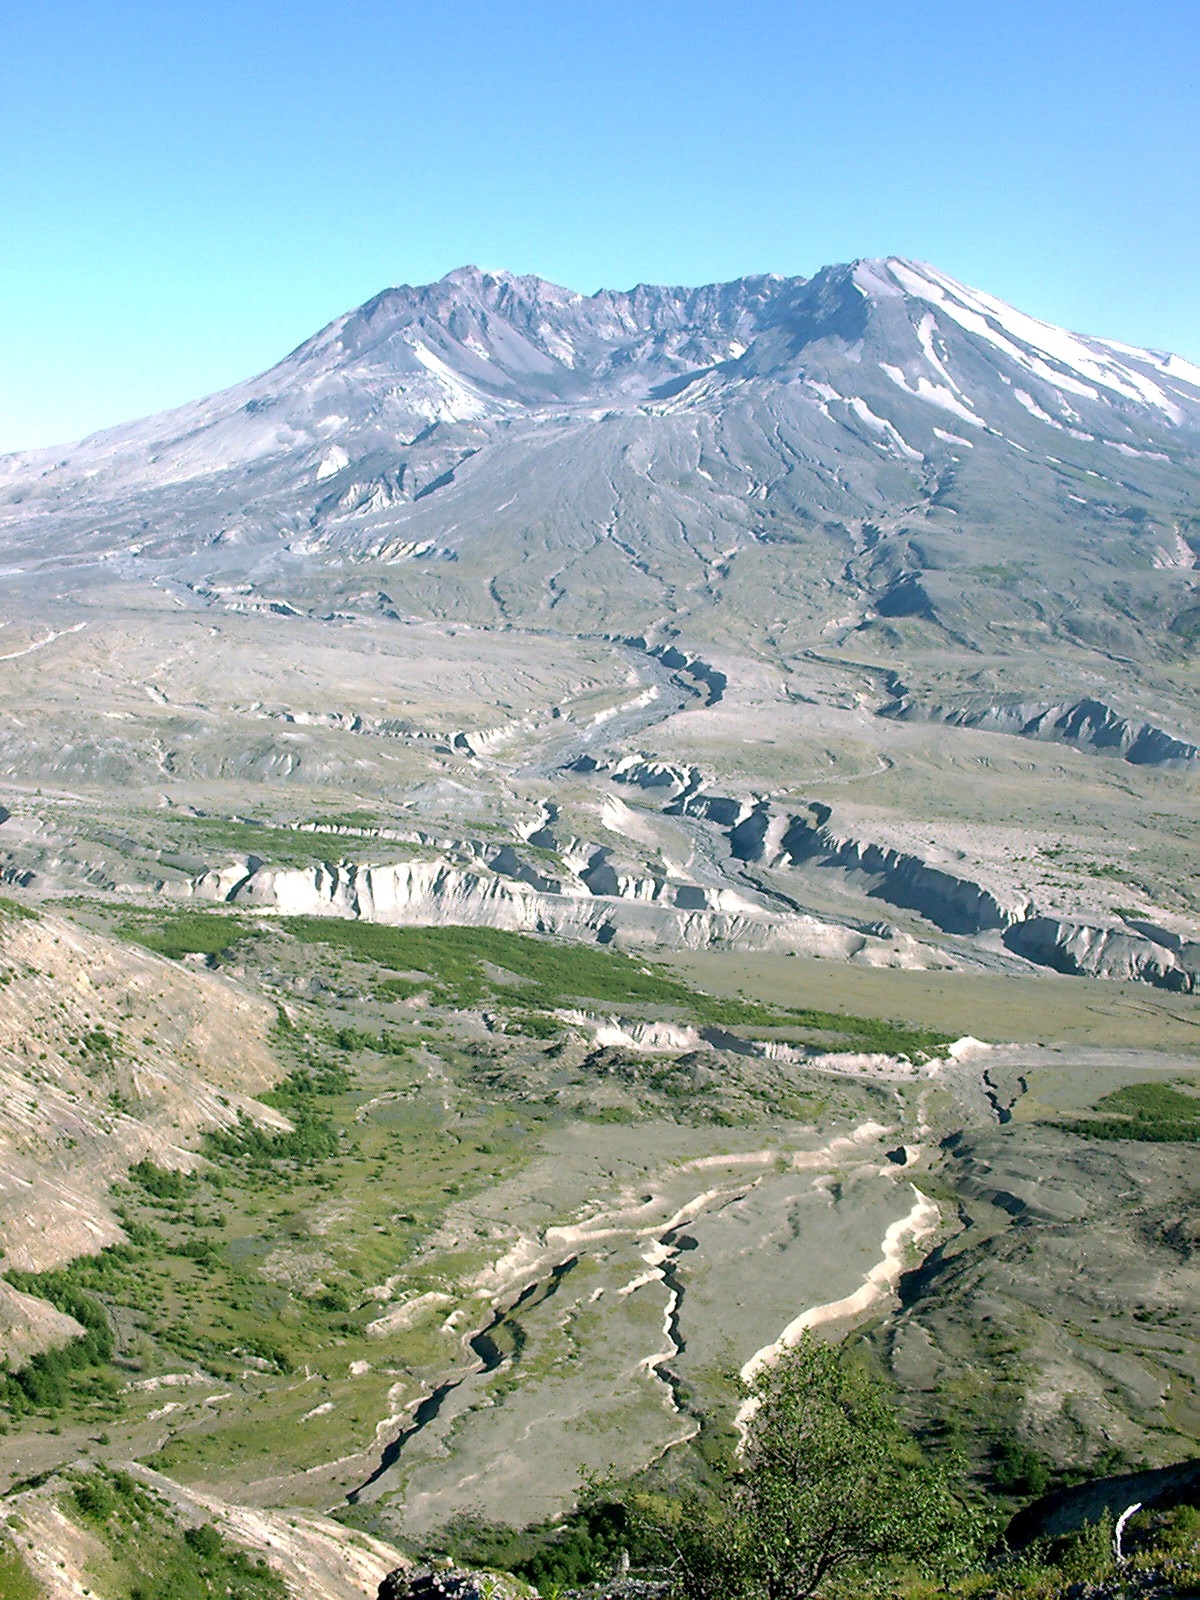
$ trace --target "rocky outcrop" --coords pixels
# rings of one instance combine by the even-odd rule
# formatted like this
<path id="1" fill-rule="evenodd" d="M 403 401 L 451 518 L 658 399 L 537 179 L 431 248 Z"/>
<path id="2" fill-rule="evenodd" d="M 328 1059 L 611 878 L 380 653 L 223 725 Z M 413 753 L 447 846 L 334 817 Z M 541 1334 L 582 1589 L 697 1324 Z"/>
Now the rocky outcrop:
<path id="1" fill-rule="evenodd" d="M 489 870 L 458 867 L 442 859 L 385 864 L 325 863 L 304 869 L 267 866 L 249 859 L 238 869 L 227 865 L 192 882 L 193 896 L 293 915 L 335 916 L 396 925 L 475 925 L 642 947 L 701 949 L 717 944 L 757 950 L 781 950 L 877 965 L 945 965 L 944 960 L 912 939 L 878 937 L 800 914 L 763 910 L 732 890 L 709 890 L 668 880 L 614 876 L 613 893 L 593 893 L 586 886 L 548 890 Z M 706 900 L 703 909 L 687 905 L 688 898 Z"/>
<path id="2" fill-rule="evenodd" d="M 780 813 L 763 801 L 743 812 L 729 832 L 730 849 L 735 859 L 769 866 L 808 865 L 841 869 L 862 879 L 868 895 L 917 912 L 947 933 L 973 934 L 1003 928 L 1029 915 L 1028 897 L 1003 893 L 896 848 L 836 831 L 831 825 L 832 814 L 828 807 L 814 805 L 805 813 Z M 699 794 L 684 809 L 709 818 L 726 816 L 734 802 Z"/>
<path id="3" fill-rule="evenodd" d="M 782 950 L 879 965 L 912 966 L 946 965 L 949 959 L 880 922 L 847 926 L 791 909 L 782 897 L 688 880 L 673 870 L 650 872 L 619 860 L 610 848 L 554 832 L 555 807 L 541 811 L 514 843 L 425 839 L 426 858 L 379 864 L 349 861 L 286 869 L 247 855 L 192 880 L 192 895 L 295 915 L 332 915 L 391 924 L 477 925 L 639 947 L 702 949 L 719 943 L 750 950 Z M 948 935 L 996 937 L 1015 956 L 1065 973 L 1133 980 L 1183 992 L 1200 989 L 1200 947 L 1147 921 L 1065 917 L 1038 905 L 1032 893 L 978 877 L 836 824 L 831 807 L 815 802 L 796 810 L 778 808 L 763 798 L 716 794 L 703 788 L 701 771 L 638 755 L 608 766 L 609 779 L 663 793 L 663 812 L 711 823 L 724 832 L 732 861 L 772 869 L 837 872 L 867 897 L 915 912 Z M 554 851 L 558 862 L 532 861 L 521 853 L 525 842 Z"/>
<path id="4" fill-rule="evenodd" d="M 702 773 L 698 767 L 663 761 L 644 753 L 622 757 L 613 763 L 588 755 L 581 756 L 569 765 L 569 770 L 585 773 L 605 773 L 611 781 L 646 790 L 666 791 L 670 807 L 678 808 L 697 791 L 702 780 Z"/>
<path id="5" fill-rule="evenodd" d="M 40 1351 L 63 1344 L 84 1334 L 86 1330 L 72 1317 L 60 1311 L 43 1299 L 19 1291 L 6 1282 L 0 1280 L 0 1347 L 10 1367 L 15 1370 L 24 1365 L 28 1358 Z"/>
<path id="6" fill-rule="evenodd" d="M 1200 1488 L 1200 1461 L 1194 1459 L 1163 1467 L 1105 1478 L 1097 1478 L 1055 1490 L 1021 1509 L 1008 1525 L 1005 1536 L 1011 1548 L 1022 1549 L 1036 1539 L 1054 1538 L 1098 1522 L 1106 1511 L 1115 1522 L 1124 1510 L 1135 1503 L 1146 1507 L 1194 1503 Z"/>
<path id="7" fill-rule="evenodd" d="M 682 650 L 673 644 L 650 645 L 643 636 L 620 637 L 617 641 L 633 649 L 643 651 L 669 669 L 692 679 L 697 687 L 697 692 L 704 695 L 706 706 L 716 705 L 722 698 L 728 685 L 727 675 L 699 656 Z"/>
<path id="8" fill-rule="evenodd" d="M 839 838 L 826 827 L 813 828 L 799 817 L 784 837 L 784 849 L 794 865 L 809 860 L 864 876 L 871 881 L 867 891 L 897 906 L 915 910 L 946 932 L 972 934 L 1003 928 L 1027 914 L 1029 903 L 1025 896 L 1007 896 L 895 848 L 852 837 Z"/>
<path id="9" fill-rule="evenodd" d="M 718 1026 L 703 1027 L 617 1015 L 602 1015 L 582 1010 L 562 1009 L 555 1014 L 565 1024 L 589 1031 L 598 1049 L 632 1049 L 644 1055 L 678 1055 L 704 1048 L 762 1061 L 789 1065 L 810 1064 L 818 1060 L 823 1068 L 861 1076 L 900 1080 L 919 1075 L 932 1076 L 943 1064 L 938 1061 L 925 1062 L 920 1056 L 915 1064 L 903 1055 L 861 1051 L 836 1052 L 815 1046 L 789 1043 L 780 1039 L 755 1039 Z"/>
<path id="10" fill-rule="evenodd" d="M 222 1499 L 209 1491 L 188 1487 L 135 1462 L 121 1462 L 120 1467 L 154 1496 L 152 1521 L 162 1533 L 208 1526 L 272 1571 L 296 1600 L 359 1600 L 377 1593 L 384 1574 L 404 1570 L 402 1553 L 391 1544 L 315 1512 L 292 1507 L 282 1512 Z M 8 1492 L 5 1502 L 11 1539 L 33 1582 L 14 1591 L 42 1595 L 48 1600 L 75 1600 L 97 1593 L 96 1569 L 112 1569 L 111 1556 L 94 1523 L 80 1517 L 71 1486 L 98 1467 L 84 1459 L 66 1471 L 41 1472 Z M 14 1593 L 5 1583 L 2 1593 Z"/>
<path id="11" fill-rule="evenodd" d="M 768 802 L 713 795 L 699 788 L 672 808 L 725 828 L 733 859 L 769 867 L 835 868 L 851 875 L 870 896 L 915 911 L 946 933 L 974 935 L 999 932 L 1006 948 L 1026 960 L 1070 974 L 1139 981 L 1182 993 L 1200 990 L 1200 946 L 1147 922 L 1095 922 L 1057 917 L 1040 911 L 1030 894 L 983 883 L 911 853 L 836 829 L 831 808 L 813 802 L 804 812 L 779 811 Z"/>
<path id="12" fill-rule="evenodd" d="M 377 1600 L 518 1600 L 529 1593 L 528 1587 L 507 1573 L 470 1571 L 452 1569 L 429 1571 L 412 1576 L 411 1569 L 400 1567 L 387 1574 L 379 1585 Z"/>
<path id="13" fill-rule="evenodd" d="M 955 726 L 998 732 L 1043 741 L 1066 743 L 1085 751 L 1116 756 L 1133 765 L 1148 765 L 1177 770 L 1190 770 L 1200 766 L 1200 747 L 1168 733 L 1152 723 L 1123 717 L 1105 702 L 1087 697 L 1057 704 L 1017 700 L 992 703 L 935 704 L 924 706 L 905 695 L 882 708 L 879 714 L 902 720 L 940 722 Z"/>
<path id="14" fill-rule="evenodd" d="M 1200 944 L 1178 941 L 1162 942 L 1123 927 L 1103 926 L 1036 915 L 1009 927 L 1002 936 L 1006 946 L 1024 958 L 1069 974 L 1147 982 L 1165 989 L 1193 994 L 1200 986 Z"/>

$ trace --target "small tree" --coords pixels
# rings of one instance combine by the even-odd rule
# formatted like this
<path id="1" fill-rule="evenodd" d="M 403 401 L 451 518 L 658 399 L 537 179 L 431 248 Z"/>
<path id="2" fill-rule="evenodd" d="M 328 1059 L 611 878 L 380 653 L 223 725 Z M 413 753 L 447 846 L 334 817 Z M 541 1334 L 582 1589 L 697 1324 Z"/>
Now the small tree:
<path id="1" fill-rule="evenodd" d="M 882 1384 L 847 1354 L 806 1334 L 798 1345 L 757 1378 L 749 1393 L 755 1405 L 738 1470 L 712 1503 L 679 1502 L 664 1533 L 678 1559 L 680 1587 L 688 1600 L 803 1600 L 853 1584 L 853 1593 L 862 1594 L 889 1570 L 905 1564 L 941 1574 L 968 1560 L 983 1533 L 979 1520 L 953 1495 L 947 1475 L 926 1459 L 903 1429 Z"/>

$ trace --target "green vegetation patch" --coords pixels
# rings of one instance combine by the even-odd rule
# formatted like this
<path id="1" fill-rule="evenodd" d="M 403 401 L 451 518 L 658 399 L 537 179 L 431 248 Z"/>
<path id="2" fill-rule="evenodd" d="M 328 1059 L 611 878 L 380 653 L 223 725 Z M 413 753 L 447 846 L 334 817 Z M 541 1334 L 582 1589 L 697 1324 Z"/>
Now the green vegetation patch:
<path id="1" fill-rule="evenodd" d="M 333 1033 L 333 1041 L 339 1050 L 350 1052 L 357 1051 L 370 1051 L 377 1054 L 393 1056 L 404 1056 L 410 1053 L 411 1043 L 386 1032 L 375 1033 L 349 1026 L 342 1026 Z"/>
<path id="2" fill-rule="evenodd" d="M 335 830 L 339 828 L 372 829 L 378 827 L 382 819 L 377 814 L 364 810 L 353 810 L 338 814 L 316 817 L 309 819 L 316 831 Z"/>
<path id="3" fill-rule="evenodd" d="M 442 1544 L 457 1564 L 467 1567 L 506 1570 L 537 1588 L 544 1595 L 568 1586 L 602 1582 L 619 1566 L 623 1551 L 636 1569 L 655 1564 L 660 1554 L 659 1543 L 623 1501 L 637 1493 L 636 1479 L 626 1484 L 589 1488 L 578 1508 L 563 1518 L 514 1529 L 481 1522 L 466 1516 L 454 1520 L 442 1535 Z"/>
<path id="4" fill-rule="evenodd" d="M 109 1270 L 119 1260 L 123 1266 L 133 1256 L 130 1250 L 114 1246 L 94 1257 L 58 1270 L 38 1274 L 13 1270 L 6 1274 L 7 1281 L 20 1291 L 43 1298 L 83 1326 L 83 1335 L 34 1355 L 17 1371 L 10 1371 L 6 1360 L 0 1370 L 0 1402 L 13 1417 L 39 1410 L 56 1411 L 72 1400 L 112 1398 L 118 1388 L 113 1379 L 94 1370 L 105 1367 L 113 1355 L 113 1341 L 106 1312 L 94 1292 L 99 1283 L 108 1281 Z"/>
<path id="5" fill-rule="evenodd" d="M 18 1551 L 8 1536 L 0 1533 L 0 1595 L 5 1600 L 42 1600 L 42 1592 L 30 1573 Z"/>
<path id="6" fill-rule="evenodd" d="M 123 1472 L 95 1469 L 75 1479 L 66 1509 L 102 1540 L 112 1564 L 112 1576 L 130 1600 L 243 1600 L 287 1600 L 288 1590 L 282 1579 L 270 1570 L 264 1557 L 254 1557 L 225 1538 L 211 1523 L 182 1529 L 172 1517 L 163 1498 Z"/>
<path id="7" fill-rule="evenodd" d="M 300 942 L 324 944 L 398 973 L 428 972 L 433 980 L 435 1001 L 469 1007 L 512 990 L 484 970 L 486 962 L 522 980 L 521 1000 L 542 1007 L 581 997 L 618 1004 L 688 1005 L 694 994 L 678 981 L 650 969 L 624 954 L 580 945 L 566 945 L 500 930 L 468 927 L 390 927 L 365 922 L 308 917 L 284 918 L 284 925 Z"/>
<path id="8" fill-rule="evenodd" d="M 205 1147 L 210 1156 L 223 1156 L 253 1168 L 270 1167 L 277 1163 L 292 1163 L 299 1167 L 311 1166 L 336 1154 L 339 1147 L 339 1133 L 329 1121 L 302 1100 L 289 1105 L 293 1127 L 289 1130 L 265 1129 L 241 1111 L 235 1127 L 206 1132 Z"/>
<path id="9" fill-rule="evenodd" d="M 162 1402 L 143 1380 L 188 1369 L 231 1391 L 219 1414 L 186 1392 L 172 1414 L 159 1464 L 177 1476 L 211 1477 L 267 1456 L 301 1469 L 363 1447 L 385 1407 L 397 1364 L 416 1369 L 446 1360 L 445 1340 L 435 1327 L 402 1330 L 382 1341 L 365 1329 L 381 1312 L 376 1286 L 405 1266 L 452 1199 L 489 1186 L 525 1161 L 544 1115 L 539 1107 L 472 1104 L 469 1130 L 449 1127 L 444 1087 L 393 1033 L 364 1025 L 303 1028 L 280 1021 L 273 1038 L 290 1071 L 264 1098 L 286 1114 L 293 1131 L 237 1122 L 208 1140 L 207 1161 L 184 1173 L 142 1159 L 114 1191 L 127 1241 L 44 1274 L 13 1274 L 14 1284 L 78 1317 L 85 1335 L 0 1376 L 0 1426 L 26 1435 L 65 1424 L 116 1433 Z M 434 1269 L 417 1263 L 405 1288 L 412 1294 L 442 1288 L 479 1262 L 442 1256 Z M 315 1404 L 313 1392 L 287 1378 L 305 1365 L 332 1406 L 317 1418 L 300 1420 Z M 446 1051 L 447 1083 L 474 1071 L 470 1061 Z"/>
<path id="10" fill-rule="evenodd" d="M 293 1070 L 281 1083 L 261 1096 L 263 1102 L 285 1112 L 292 1124 L 291 1130 L 265 1129 L 241 1111 L 235 1127 L 208 1131 L 204 1138 L 206 1152 L 213 1158 L 224 1157 L 253 1168 L 267 1168 L 283 1162 L 302 1169 L 327 1160 L 338 1152 L 341 1142 L 339 1131 L 320 1107 L 321 1099 L 345 1094 L 351 1084 L 350 1075 L 343 1067 L 313 1058 Z"/>
<path id="11" fill-rule="evenodd" d="M 143 1159 L 130 1168 L 129 1179 L 152 1198 L 163 1200 L 180 1200 L 195 1192 L 200 1181 L 192 1174 L 170 1169 L 161 1168 L 148 1160 Z"/>
<path id="12" fill-rule="evenodd" d="M 164 917 L 140 917 L 122 922 L 115 930 L 119 936 L 173 959 L 179 959 L 186 954 L 221 955 L 253 930 L 243 918 L 224 913 L 186 910 Z"/>
<path id="13" fill-rule="evenodd" d="M 1162 1121 L 1192 1121 L 1200 1119 L 1200 1096 L 1168 1084 L 1144 1082 L 1123 1087 L 1103 1097 L 1097 1104 L 1096 1109 L 1141 1120 Z"/>
<path id="14" fill-rule="evenodd" d="M 32 909 L 8 897 L 0 896 L 0 926 L 5 922 L 30 921 L 37 920 L 37 913 Z"/>
<path id="15" fill-rule="evenodd" d="M 495 967 L 519 980 L 518 1031 L 525 1031 L 532 1013 L 579 1001 L 671 1011 L 704 1027 L 784 1029 L 812 1036 L 809 1041 L 824 1049 L 851 1049 L 919 1057 L 935 1054 L 951 1042 L 951 1035 L 910 1024 L 813 1009 L 772 1008 L 751 1001 L 701 994 L 665 971 L 622 952 L 589 945 L 566 944 L 501 930 L 467 927 L 391 927 L 358 921 L 305 917 L 283 918 L 283 926 L 302 943 L 320 943 L 397 973 L 429 972 L 430 985 L 390 978 L 380 987 L 399 1000 L 426 987 L 435 1003 L 464 1007 L 515 1002 L 514 987 L 487 970 Z"/>
<path id="16" fill-rule="evenodd" d="M 1125 1086 L 1106 1095 L 1096 1103 L 1095 1110 L 1099 1115 L 1056 1124 L 1065 1130 L 1104 1140 L 1131 1140 L 1147 1142 L 1200 1142 L 1200 1096 L 1168 1084 L 1144 1082 Z"/>
<path id="17" fill-rule="evenodd" d="M 368 842 L 375 851 L 386 851 L 388 856 L 400 857 L 419 853 L 420 847 L 405 841 L 368 840 L 321 829 L 301 829 L 234 818 L 181 818 L 185 831 L 176 837 L 163 855 L 197 851 L 210 858 L 217 854 L 252 857 L 283 867 L 302 867 L 325 861 L 341 861 L 350 850 L 360 855 Z M 339 826 L 370 828 L 376 820 L 355 813 L 353 818 L 320 819 L 328 830 Z"/>

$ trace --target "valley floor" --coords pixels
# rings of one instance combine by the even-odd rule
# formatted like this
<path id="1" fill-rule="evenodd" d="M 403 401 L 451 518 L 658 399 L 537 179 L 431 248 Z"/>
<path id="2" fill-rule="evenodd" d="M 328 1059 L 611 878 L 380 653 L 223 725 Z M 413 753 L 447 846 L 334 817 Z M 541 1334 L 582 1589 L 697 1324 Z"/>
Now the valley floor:
<path id="1" fill-rule="evenodd" d="M 861 1343 L 933 1450 L 965 1450 L 975 1481 L 1011 1507 L 1041 1481 L 1187 1457 L 1200 1439 L 1195 1151 L 1200 1063 L 1193 778 L 1065 744 L 883 715 L 882 666 L 741 658 L 698 646 L 669 656 L 628 640 L 570 640 L 435 627 L 225 611 L 190 601 L 177 608 L 45 617 L 14 642 L 0 752 L 4 902 L 0 912 L 0 1327 L 6 1344 L 0 1470 L 13 1514 L 75 1552 L 37 1575 L 52 1596 L 121 1593 L 65 1478 L 83 1461 L 123 1470 L 265 1556 L 294 1593 L 318 1545 L 328 1600 L 350 1600 L 384 1560 L 444 1543 L 465 1518 L 515 1526 L 561 1516 L 591 1474 L 704 1471 L 736 1445 L 743 1376 L 808 1326 Z"/>

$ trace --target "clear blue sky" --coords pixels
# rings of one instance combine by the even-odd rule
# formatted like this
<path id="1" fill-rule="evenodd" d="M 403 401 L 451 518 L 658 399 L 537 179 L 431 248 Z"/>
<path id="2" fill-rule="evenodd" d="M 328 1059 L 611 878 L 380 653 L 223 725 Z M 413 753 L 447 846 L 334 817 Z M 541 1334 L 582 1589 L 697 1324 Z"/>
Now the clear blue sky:
<path id="1" fill-rule="evenodd" d="M 539 274 L 584 290 L 644 281 L 703 282 L 755 271 L 808 274 L 826 262 L 893 253 L 920 257 L 1053 321 L 1200 358 L 1200 0 L 907 0 L 791 0 L 346 0 L 318 5 L 306 0 L 0 0 L 0 450 L 56 442 L 208 392 L 267 366 L 329 319 L 393 282 L 425 282 L 464 262 Z"/>

